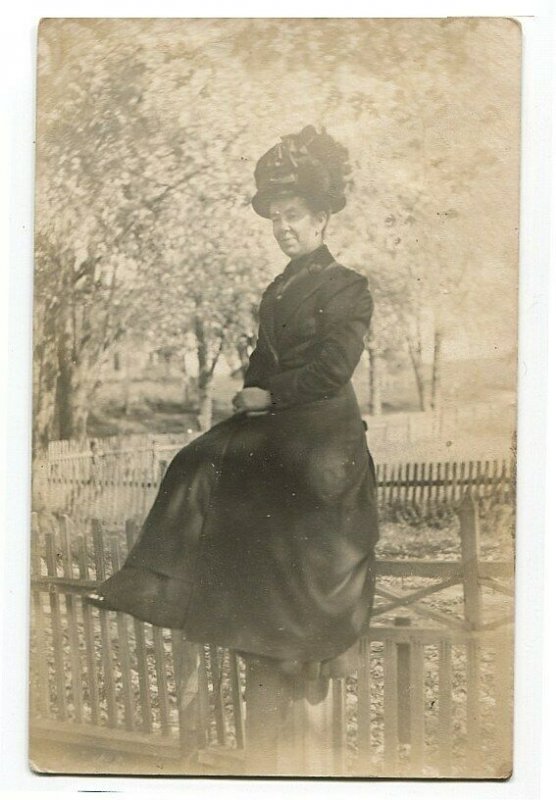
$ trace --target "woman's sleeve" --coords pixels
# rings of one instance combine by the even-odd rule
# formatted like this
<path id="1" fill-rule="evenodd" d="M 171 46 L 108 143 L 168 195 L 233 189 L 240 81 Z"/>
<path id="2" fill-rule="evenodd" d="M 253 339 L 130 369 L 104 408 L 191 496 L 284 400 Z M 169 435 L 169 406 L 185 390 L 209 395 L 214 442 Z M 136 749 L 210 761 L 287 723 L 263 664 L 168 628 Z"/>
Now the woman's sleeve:
<path id="1" fill-rule="evenodd" d="M 268 367 L 268 359 L 262 348 L 259 335 L 256 345 L 249 358 L 249 363 L 244 377 L 243 388 L 256 387 L 263 389 L 267 389 Z"/>
<path id="2" fill-rule="evenodd" d="M 271 393 L 273 407 L 280 408 L 324 398 L 332 394 L 349 381 L 360 359 L 364 346 L 364 338 L 370 324 L 373 307 L 367 279 L 353 272 L 349 277 L 344 277 L 330 288 L 319 309 L 319 333 L 315 354 L 306 365 L 271 376 L 266 387 Z"/>

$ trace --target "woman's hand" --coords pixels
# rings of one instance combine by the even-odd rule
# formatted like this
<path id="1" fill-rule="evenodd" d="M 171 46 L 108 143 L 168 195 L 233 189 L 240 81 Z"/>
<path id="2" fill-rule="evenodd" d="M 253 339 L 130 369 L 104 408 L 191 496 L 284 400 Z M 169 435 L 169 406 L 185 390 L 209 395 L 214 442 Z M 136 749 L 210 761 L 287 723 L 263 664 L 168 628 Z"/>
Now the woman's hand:
<path id="1" fill-rule="evenodd" d="M 271 405 L 271 395 L 269 391 L 256 387 L 249 387 L 243 389 L 235 395 L 232 402 L 235 413 L 244 412 L 260 412 L 268 410 Z"/>

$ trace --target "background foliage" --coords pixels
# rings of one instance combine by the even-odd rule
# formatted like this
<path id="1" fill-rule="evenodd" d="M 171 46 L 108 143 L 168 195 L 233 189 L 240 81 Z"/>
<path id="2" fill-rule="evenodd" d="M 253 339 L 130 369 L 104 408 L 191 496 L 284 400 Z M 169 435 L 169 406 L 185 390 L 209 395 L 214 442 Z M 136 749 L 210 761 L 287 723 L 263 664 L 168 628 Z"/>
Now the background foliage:
<path id="1" fill-rule="evenodd" d="M 421 409 L 442 403 L 443 365 L 458 358 L 492 357 L 513 351 L 516 339 L 519 28 L 510 20 L 282 20 L 262 19 L 100 20 L 46 20 L 41 24 L 38 93 L 35 324 L 35 447 L 40 448 L 51 439 L 84 437 L 104 380 L 103 368 L 118 348 L 144 347 L 177 355 L 184 363 L 184 392 L 193 389 L 201 426 L 210 424 L 210 391 L 216 368 L 224 358 L 241 370 L 256 334 L 258 299 L 267 282 L 285 266 L 267 224 L 250 209 L 255 160 L 280 137 L 309 123 L 323 126 L 350 148 L 353 171 L 348 206 L 330 225 L 328 244 L 338 259 L 369 276 L 376 308 L 368 344 L 373 413 L 381 412 L 381 373 L 404 360 L 411 366 Z"/>

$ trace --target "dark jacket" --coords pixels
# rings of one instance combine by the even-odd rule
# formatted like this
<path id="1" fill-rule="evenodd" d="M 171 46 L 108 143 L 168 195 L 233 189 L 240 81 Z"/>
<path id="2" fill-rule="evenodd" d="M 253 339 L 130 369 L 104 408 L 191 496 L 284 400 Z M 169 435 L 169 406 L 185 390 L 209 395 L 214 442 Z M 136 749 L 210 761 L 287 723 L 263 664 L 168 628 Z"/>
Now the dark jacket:
<path id="1" fill-rule="evenodd" d="M 244 382 L 244 386 L 258 386 L 271 391 L 273 407 L 277 409 L 324 398 L 331 395 L 349 381 L 362 353 L 364 336 L 369 327 L 373 306 L 366 279 L 358 273 L 336 263 L 325 245 L 307 257 L 295 261 L 286 269 L 285 274 L 274 281 L 263 294 L 260 310 L 260 327 L 257 345 L 251 356 Z M 278 299 L 281 283 L 289 279 L 288 268 L 292 271 L 291 280 L 282 298 Z"/>
<path id="2" fill-rule="evenodd" d="M 159 625 L 183 628 L 190 640 L 213 643 L 272 658 L 311 661 L 331 660 L 351 646 L 368 624 L 374 588 L 374 546 L 378 537 L 375 472 L 350 377 L 360 357 L 372 307 L 365 277 L 336 263 L 325 246 L 306 258 L 293 262 L 266 290 L 261 303 L 259 338 L 245 378 L 245 385 L 269 389 L 273 401 L 271 412 L 257 416 L 238 414 L 220 423 L 181 450 L 170 465 L 137 542 L 121 571 L 100 586 L 112 606 Z"/>

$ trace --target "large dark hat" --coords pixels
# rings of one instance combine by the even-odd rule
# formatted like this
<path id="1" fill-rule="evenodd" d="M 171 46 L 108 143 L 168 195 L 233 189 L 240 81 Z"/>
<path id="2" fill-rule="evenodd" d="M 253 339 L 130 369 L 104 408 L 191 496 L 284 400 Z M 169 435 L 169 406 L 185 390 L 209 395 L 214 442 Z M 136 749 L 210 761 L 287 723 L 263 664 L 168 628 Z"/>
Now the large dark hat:
<path id="1" fill-rule="evenodd" d="M 334 213 L 343 209 L 346 203 L 345 190 L 346 177 L 350 172 L 347 149 L 337 142 L 323 130 L 319 134 L 311 124 L 298 133 L 285 136 L 259 159 L 255 169 L 255 179 L 257 191 L 252 200 L 253 209 L 261 216 L 269 218 L 269 206 L 271 201 L 285 195 L 298 194 L 304 197 L 314 205 Z"/>

